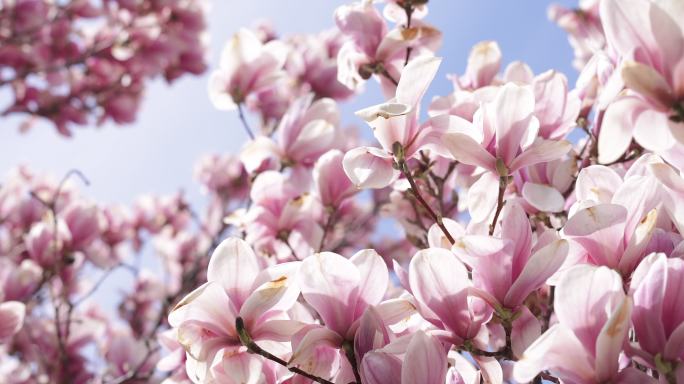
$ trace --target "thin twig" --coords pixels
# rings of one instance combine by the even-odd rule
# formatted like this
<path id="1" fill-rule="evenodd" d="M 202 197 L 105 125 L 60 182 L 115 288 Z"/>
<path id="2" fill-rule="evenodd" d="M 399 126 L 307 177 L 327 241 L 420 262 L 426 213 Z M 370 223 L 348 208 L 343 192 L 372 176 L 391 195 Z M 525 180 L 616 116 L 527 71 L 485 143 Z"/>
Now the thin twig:
<path id="1" fill-rule="evenodd" d="M 250 127 L 245 117 L 243 112 L 242 103 L 238 103 L 237 106 L 239 117 L 246 132 L 252 141 L 253 140 L 255 139 L 255 136 Z"/>
<path id="2" fill-rule="evenodd" d="M 296 373 L 318 383 L 325 384 L 333 384 L 333 382 L 319 377 L 302 370 L 296 367 L 290 367 L 286 361 L 266 351 L 254 342 L 244 326 L 244 322 L 241 317 L 237 317 L 235 325 L 241 344 L 247 348 L 250 353 L 257 354 L 267 359 L 275 362 L 285 367 L 291 372 Z"/>
<path id="3" fill-rule="evenodd" d="M 433 219 L 446 237 L 452 245 L 455 244 L 455 240 L 446 227 L 443 222 L 441 216 L 437 215 L 427 202 L 424 199 L 420 193 L 418 188 L 412 176 L 407 164 L 402 155 L 401 154 L 398 160 L 398 165 L 399 169 L 407 179 L 410 185 L 413 194 L 419 202 Z"/>
<path id="4" fill-rule="evenodd" d="M 499 182 L 499 187 L 498 191 L 497 204 L 495 214 L 491 224 L 489 228 L 489 234 L 491 237 L 494 233 L 497 221 L 505 203 L 504 198 L 505 191 L 508 183 L 508 176 L 501 176 Z"/>

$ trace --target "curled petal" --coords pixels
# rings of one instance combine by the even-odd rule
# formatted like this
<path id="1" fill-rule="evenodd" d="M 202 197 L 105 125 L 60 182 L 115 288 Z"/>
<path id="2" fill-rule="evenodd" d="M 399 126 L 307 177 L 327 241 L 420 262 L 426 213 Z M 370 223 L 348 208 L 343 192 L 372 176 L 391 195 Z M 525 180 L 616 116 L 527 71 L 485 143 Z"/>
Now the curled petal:
<path id="1" fill-rule="evenodd" d="M 390 184 L 398 177 L 399 173 L 393 166 L 393 161 L 392 156 L 377 148 L 369 147 L 360 147 L 351 150 L 346 153 L 343 160 L 343 165 L 345 173 L 357 188 L 384 188 Z"/>

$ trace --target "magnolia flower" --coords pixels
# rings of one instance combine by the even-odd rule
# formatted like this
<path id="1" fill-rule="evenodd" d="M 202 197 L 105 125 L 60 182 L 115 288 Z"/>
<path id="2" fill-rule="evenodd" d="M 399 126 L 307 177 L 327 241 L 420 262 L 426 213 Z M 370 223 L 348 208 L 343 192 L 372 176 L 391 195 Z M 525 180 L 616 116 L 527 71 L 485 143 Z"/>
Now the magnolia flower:
<path id="1" fill-rule="evenodd" d="M 472 285 L 466 268 L 460 260 L 452 253 L 447 250 L 439 248 L 429 248 L 416 253 L 409 264 L 408 281 L 411 292 L 418 302 L 418 310 L 425 319 L 439 329 L 446 331 L 442 339 L 458 346 L 462 345 L 465 341 L 474 339 L 480 331 L 480 327 L 490 319 L 492 312 L 488 305 L 482 300 L 476 297 L 470 296 Z"/>
<path id="2" fill-rule="evenodd" d="M 623 182 L 618 174 L 605 166 L 591 166 L 582 170 L 577 179 L 575 192 L 578 201 L 575 208 L 563 229 L 564 236 L 579 245 L 583 251 L 586 262 L 597 265 L 604 265 L 618 270 L 625 276 L 629 276 L 642 258 L 646 255 L 646 251 L 657 224 L 658 214 L 657 207 L 660 201 L 660 186 L 655 177 L 649 174 L 640 175 L 636 172 L 640 168 L 637 163 L 625 176 Z M 639 162 L 647 162 L 649 157 L 643 157 Z"/>
<path id="3" fill-rule="evenodd" d="M 600 383 L 608 381 L 615 382 L 651 383 L 656 381 L 634 367 L 621 369 L 619 362 L 620 354 L 627 340 L 633 303 L 631 298 L 623 292 L 623 283 L 619 275 L 606 267 L 583 265 L 568 270 L 556 288 L 554 307 L 558 322 L 554 325 L 525 350 L 521 359 L 514 364 L 513 378 L 519 382 L 530 382 L 540 372 L 546 370 L 566 383 Z"/>
<path id="4" fill-rule="evenodd" d="M 227 44 L 222 53 L 220 67 L 211 74 L 209 80 L 209 97 L 216 108 L 224 110 L 231 110 L 236 108 L 237 104 L 243 103 L 249 95 L 271 86 L 284 75 L 282 68 L 286 59 L 287 49 L 281 42 L 275 41 L 264 44 L 249 30 L 241 29 Z"/>
<path id="5" fill-rule="evenodd" d="M 392 77 L 396 78 L 406 58 L 406 49 L 410 48 L 414 57 L 431 56 L 441 45 L 442 35 L 438 30 L 418 20 L 413 20 L 410 28 L 404 28 L 398 27 L 390 31 L 382 17 L 371 1 L 363 0 L 350 5 L 344 5 L 338 8 L 335 13 L 335 22 L 342 33 L 351 39 L 340 48 L 338 55 L 338 81 L 352 89 L 357 89 L 369 78 L 374 74 L 378 75 L 385 94 L 391 95 L 394 91 L 395 85 L 387 77 Z"/>
<path id="6" fill-rule="evenodd" d="M 637 268 L 630 284 L 630 291 L 634 300 L 632 319 L 639 349 L 634 351 L 634 357 L 645 361 L 651 368 L 658 369 L 663 376 L 676 375 L 678 382 L 684 379 L 684 367 L 681 363 L 684 359 L 684 314 L 679 303 L 684 292 L 681 283 L 684 277 L 684 260 L 677 258 L 668 258 L 662 253 L 649 255 Z"/>
<path id="7" fill-rule="evenodd" d="M 591 58 L 593 54 L 602 49 L 605 45 L 605 38 L 599 15 L 599 0 L 580 0 L 578 9 L 568 9 L 562 6 L 554 4 L 548 8 L 548 17 L 567 32 L 570 44 L 573 48 L 575 58 L 573 62 L 574 67 L 580 70 L 584 67 Z"/>
<path id="8" fill-rule="evenodd" d="M 404 69 L 394 98 L 384 103 L 361 110 L 355 113 L 367 122 L 373 130 L 373 134 L 380 144 L 382 148 L 368 147 L 361 147 L 350 150 L 345 156 L 343 163 L 345 171 L 354 184 L 360 188 L 384 188 L 398 177 L 398 171 L 392 167 L 394 160 L 398 155 L 405 159 L 409 159 L 417 154 L 419 150 L 429 147 L 433 149 L 439 148 L 435 145 L 441 133 L 450 122 L 447 116 L 436 117 L 423 124 L 418 123 L 420 103 L 441 62 L 441 58 L 417 58 L 410 62 Z"/>
<path id="9" fill-rule="evenodd" d="M 277 128 L 277 141 L 267 137 L 261 136 L 247 143 L 240 154 L 240 158 L 249 174 L 259 170 L 263 170 L 264 166 L 273 169 L 279 169 L 285 166 L 298 166 L 311 167 L 319 157 L 335 145 L 336 129 L 339 123 L 339 112 L 336 102 L 331 99 L 325 98 L 314 101 L 314 94 L 308 94 L 293 102 Z"/>
<path id="10" fill-rule="evenodd" d="M 327 365 L 340 365 L 340 360 L 335 358 L 345 343 L 352 345 L 362 316 L 368 307 L 381 303 L 387 289 L 389 277 L 385 262 L 375 251 L 367 249 L 360 251 L 348 259 L 331 252 L 317 253 L 303 260 L 299 277 L 299 281 L 304 299 L 318 314 L 325 326 L 312 328 L 304 331 L 304 335 L 295 350 L 289 364 L 298 367 L 316 366 L 319 358 L 318 347 L 326 346 L 330 354 L 326 360 Z M 320 367 L 325 371 L 335 374 L 335 369 Z M 345 375 L 344 370 L 338 374 Z"/>
<path id="11" fill-rule="evenodd" d="M 236 326 L 238 316 L 243 319 L 245 329 L 254 341 L 265 340 L 279 342 L 286 341 L 301 327 L 300 323 L 289 319 L 287 312 L 294 304 L 299 294 L 299 288 L 297 282 L 298 262 L 280 264 L 264 269 L 264 263 L 243 240 L 229 238 L 221 243 L 213 253 L 209 263 L 206 283 L 195 290 L 179 302 L 169 315 L 169 324 L 177 330 L 177 339 L 186 351 L 188 374 L 200 382 L 215 376 L 217 380 L 226 375 L 239 382 L 241 376 L 258 377 L 261 373 L 261 364 L 258 358 L 246 352 L 246 347 L 242 346 Z M 247 371 L 232 371 L 238 365 L 249 366 Z"/>
<path id="12" fill-rule="evenodd" d="M 628 148 L 633 138 L 641 146 L 652 151 L 665 151 L 676 145 L 681 146 L 684 140 L 684 56 L 681 51 L 684 41 L 682 16 L 684 12 L 679 13 L 666 2 L 643 0 L 608 0 L 600 2 L 600 12 L 608 43 L 625 61 L 619 69 L 624 85 L 632 92 L 620 97 L 606 109 L 599 135 L 599 161 L 607 164 L 618 159 Z M 673 2 L 672 7 L 678 6 Z"/>
<path id="13" fill-rule="evenodd" d="M 0 303 L 0 342 L 3 342 L 21 330 L 23 325 L 26 312 L 25 306 L 23 303 L 14 301 L 7 301 Z"/>
<path id="14" fill-rule="evenodd" d="M 459 117 L 451 116 L 452 123 L 449 130 L 443 135 L 442 143 L 456 160 L 481 167 L 501 177 L 507 177 L 523 167 L 554 160 L 560 158 L 572 148 L 568 141 L 545 140 L 538 138 L 539 120 L 533 116 L 535 105 L 534 93 L 527 87 L 509 83 L 499 89 L 493 101 L 484 103 L 476 113 L 473 124 Z"/>
<path id="15" fill-rule="evenodd" d="M 444 384 L 447 374 L 447 360 L 444 347 L 437 338 L 428 335 L 422 331 L 418 331 L 409 338 L 405 337 L 380 349 L 373 350 L 365 355 L 361 364 L 362 382 L 370 384 L 410 384 L 415 383 L 438 384 Z"/>

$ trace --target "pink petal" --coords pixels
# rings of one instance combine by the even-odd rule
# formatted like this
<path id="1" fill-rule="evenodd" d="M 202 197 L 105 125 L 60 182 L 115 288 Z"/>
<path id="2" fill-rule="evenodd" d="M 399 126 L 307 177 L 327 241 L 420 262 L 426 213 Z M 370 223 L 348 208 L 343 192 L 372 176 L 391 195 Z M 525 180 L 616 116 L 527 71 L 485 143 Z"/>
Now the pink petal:
<path id="1" fill-rule="evenodd" d="M 391 340 L 389 330 L 378 311 L 373 307 L 369 307 L 364 313 L 359 322 L 359 326 L 354 338 L 354 351 L 358 362 L 361 361 L 364 355 L 372 350 L 379 349 L 390 343 Z"/>
<path id="2" fill-rule="evenodd" d="M 665 346 L 663 353 L 664 358 L 672 360 L 681 359 L 684 354 L 684 322 L 678 325 L 672 332 L 669 337 Z"/>
<path id="3" fill-rule="evenodd" d="M 209 262 L 207 276 L 208 282 L 216 282 L 223 286 L 234 305 L 239 309 L 251 292 L 252 283 L 257 276 L 261 269 L 258 259 L 249 245 L 243 240 L 236 238 L 228 238 L 220 243 L 213 253 Z"/>
<path id="4" fill-rule="evenodd" d="M 497 195 L 490 191 L 498 190 L 499 178 L 494 172 L 485 172 L 470 187 L 467 192 L 467 203 L 468 211 L 473 222 L 477 223 L 487 221 L 493 214 L 497 200 Z"/>
<path id="5" fill-rule="evenodd" d="M 640 263 L 640 270 L 642 265 L 649 266 L 645 276 L 639 280 L 639 284 L 633 284 L 634 290 L 633 294 L 634 302 L 634 307 L 632 315 L 632 319 L 637 337 L 641 348 L 654 355 L 663 351 L 666 341 L 666 336 L 665 331 L 660 314 L 663 312 L 663 302 L 667 281 L 667 262 L 664 254 L 655 254 L 650 256 L 648 262 Z"/>
<path id="6" fill-rule="evenodd" d="M 622 287 L 622 279 L 618 273 L 606 267 L 596 267 L 588 265 L 580 265 L 571 268 L 566 272 L 556 288 L 554 307 L 559 322 L 573 331 L 575 335 L 591 356 L 597 356 L 596 342 L 605 325 L 613 314 L 616 308 L 620 306 L 625 296 Z"/>
<path id="7" fill-rule="evenodd" d="M 342 164 L 344 154 L 340 151 L 335 149 L 327 152 L 319 158 L 314 167 L 313 172 L 313 176 L 321 201 L 324 206 L 337 206 L 346 198 L 356 193 L 356 190 L 351 182 L 344 172 Z"/>
<path id="8" fill-rule="evenodd" d="M 636 97 L 623 97 L 612 103 L 607 107 L 602 121 L 598 139 L 598 146 L 599 162 L 605 164 L 611 163 L 619 159 L 625 152 L 628 148 L 632 139 L 633 131 L 635 122 L 638 116 L 644 109 L 648 108 L 644 101 Z"/>
<path id="9" fill-rule="evenodd" d="M 632 309 L 632 302 L 629 297 L 625 297 L 620 304 L 611 315 L 601 331 L 596 341 L 596 358 L 595 362 L 596 378 L 597 382 L 603 382 L 614 377 L 618 371 L 619 367 L 619 355 L 627 339 L 627 335 L 630 327 L 630 317 Z"/>
<path id="10" fill-rule="evenodd" d="M 349 259 L 358 269 L 360 276 L 360 282 L 358 290 L 358 299 L 354 313 L 355 318 L 359 318 L 369 305 L 375 305 L 379 303 L 384 296 L 388 286 L 389 280 L 389 275 L 386 263 L 376 251 L 371 249 L 366 249 L 358 252 Z"/>
<path id="11" fill-rule="evenodd" d="M 0 304 L 0 341 L 7 339 L 18 332 L 23 326 L 25 314 L 25 304 L 15 301 L 7 301 Z"/>
<path id="12" fill-rule="evenodd" d="M 443 137 L 443 144 L 453 157 L 456 160 L 470 165 L 479 166 L 496 173 L 496 159 L 471 137 L 463 133 L 453 132 L 446 132 Z"/>
<path id="13" fill-rule="evenodd" d="M 442 60 L 440 57 L 421 56 L 410 61 L 403 69 L 396 92 L 396 101 L 414 107 L 418 105 L 437 72 Z"/>
<path id="14" fill-rule="evenodd" d="M 511 342 L 514 355 L 518 357 L 522 357 L 524 351 L 537 339 L 541 336 L 541 324 L 537 318 L 531 313 L 527 307 L 523 306 L 520 310 L 520 316 L 513 321 L 511 333 Z"/>
<path id="15" fill-rule="evenodd" d="M 614 47 L 620 55 L 627 57 L 631 55 L 637 50 L 639 50 L 647 64 L 656 64 L 657 58 L 658 47 L 653 35 L 649 33 L 651 28 L 649 17 L 652 2 L 641 0 L 633 1 L 613 0 L 608 0 L 600 2 L 600 16 L 604 29 L 608 43 Z"/>
<path id="16" fill-rule="evenodd" d="M 579 383 L 588 383 L 594 381 L 593 367 L 589 363 L 583 346 L 570 330 L 561 325 L 556 324 L 543 334 L 524 352 L 522 357 L 514 364 L 513 376 L 516 381 L 522 383 L 531 382 L 538 373 L 548 369 L 550 373 L 570 382 Z"/>
<path id="17" fill-rule="evenodd" d="M 304 299 L 318 312 L 327 327 L 341 335 L 345 335 L 355 319 L 354 312 L 358 298 L 358 289 L 361 282 L 361 277 L 358 268 L 349 260 L 337 254 L 330 252 L 321 252 L 308 257 L 302 262 L 299 277 L 299 282 Z"/>
<path id="18" fill-rule="evenodd" d="M 500 68 L 502 55 L 498 45 L 495 41 L 484 41 L 476 44 L 471 50 L 468 59 L 468 63 L 466 68 L 465 79 L 469 80 L 469 86 L 474 89 L 480 88 L 484 86 L 490 85 L 498 73 Z"/>
<path id="19" fill-rule="evenodd" d="M 485 383 L 499 384 L 503 383 L 503 371 L 500 362 L 496 358 L 483 356 L 472 356 L 479 366 L 481 371 L 482 378 Z"/>
<path id="20" fill-rule="evenodd" d="M 583 247 L 597 265 L 603 265 L 611 267 L 618 267 L 619 259 L 623 250 L 624 224 L 626 219 L 627 211 L 622 205 L 612 204 L 601 204 L 577 211 L 567 222 L 563 230 L 564 234 Z"/>
<path id="21" fill-rule="evenodd" d="M 528 182 L 523 185 L 522 195 L 526 202 L 536 209 L 542 212 L 548 212 L 552 213 L 556 212 L 560 212 L 564 210 L 565 199 L 558 190 L 550 186 Z"/>
<path id="22" fill-rule="evenodd" d="M 467 303 L 468 273 L 463 264 L 449 251 L 438 248 L 432 248 L 417 252 L 411 261 L 409 268 L 409 280 L 411 289 L 417 300 L 434 312 L 445 325 L 452 331 L 462 336 L 468 328 L 470 320 L 467 310 Z"/>
<path id="23" fill-rule="evenodd" d="M 614 194 L 622 184 L 622 179 L 613 169 L 600 165 L 591 165 L 581 170 L 577 178 L 575 189 L 575 193 L 578 201 L 590 200 L 599 203 L 610 203 Z"/>
<path id="24" fill-rule="evenodd" d="M 657 152 L 664 151 L 670 149 L 673 145 L 677 143 L 677 139 L 670 127 L 671 122 L 668 114 L 654 109 L 645 109 L 639 113 L 634 124 L 634 137 L 635 141 L 647 149 Z"/>
<path id="25" fill-rule="evenodd" d="M 363 383 L 372 384 L 392 384 L 401 383 L 402 362 L 399 358 L 392 354 L 379 351 L 374 351 L 366 354 L 361 362 L 360 372 Z"/>
<path id="26" fill-rule="evenodd" d="M 496 149 L 497 157 L 502 159 L 506 165 L 510 165 L 517 154 L 530 123 L 535 104 L 534 94 L 529 87 L 519 86 L 512 83 L 508 83 L 498 92 L 493 104 L 494 110 L 488 111 L 494 113 L 493 120 L 490 114 L 490 123 L 492 123 L 496 134 Z"/>
<path id="27" fill-rule="evenodd" d="M 253 173 L 261 168 L 263 164 L 269 161 L 274 162 L 280 162 L 281 158 L 281 152 L 277 145 L 271 138 L 260 136 L 254 140 L 250 141 L 245 145 L 240 154 L 240 159 L 248 173 Z"/>
<path id="28" fill-rule="evenodd" d="M 563 240 L 557 240 L 534 253 L 526 263 L 523 270 L 514 282 L 508 291 L 504 300 L 503 304 L 510 308 L 514 308 L 521 304 L 531 292 L 538 288 L 561 267 L 567 256 L 569 247 L 567 241 Z"/>
<path id="29" fill-rule="evenodd" d="M 510 174 L 522 168 L 532 165 L 547 162 L 554 160 L 560 159 L 572 149 L 572 145 L 566 140 L 557 141 L 549 140 L 537 139 L 532 145 L 527 148 L 510 163 L 509 168 L 509 172 Z"/>
<path id="30" fill-rule="evenodd" d="M 511 253 L 513 257 L 513 263 L 511 271 L 511 277 L 516 278 L 526 263 L 529 257 L 532 244 L 532 232 L 527 215 L 521 206 L 516 201 L 506 205 L 502 214 L 501 238 L 505 240 L 509 240 L 512 248 Z"/>
<path id="31" fill-rule="evenodd" d="M 398 177 L 399 173 L 393 166 L 393 158 L 378 148 L 368 147 L 360 147 L 351 150 L 346 153 L 343 160 L 343 165 L 345 173 L 357 188 L 383 188 L 389 185 Z"/>
<path id="32" fill-rule="evenodd" d="M 413 336 L 409 344 L 405 355 L 401 373 L 401 383 L 444 384 L 446 376 L 447 366 L 447 362 L 445 350 L 441 343 L 435 338 L 427 335 L 422 331 L 418 331 Z"/>
<path id="33" fill-rule="evenodd" d="M 325 327 L 314 327 L 308 331 L 300 341 L 294 346 L 294 350 L 288 366 L 298 367 L 320 377 L 328 379 L 337 373 L 340 361 L 339 350 L 343 341 L 341 336 Z"/>
<path id="34" fill-rule="evenodd" d="M 257 281 L 263 280 L 262 274 L 270 280 L 263 283 L 256 287 L 243 304 L 240 310 L 240 316 L 244 319 L 245 323 L 248 328 L 254 325 L 261 316 L 272 310 L 281 311 L 289 310 L 295 303 L 299 295 L 299 287 L 296 281 L 299 263 L 296 262 L 274 265 L 257 277 Z"/>
<path id="35" fill-rule="evenodd" d="M 669 110 L 674 102 L 671 88 L 661 74 L 649 66 L 636 62 L 630 61 L 623 63 L 621 73 L 625 86 L 642 95 L 661 110 Z"/>
<path id="36" fill-rule="evenodd" d="M 255 384 L 259 383 L 262 375 L 262 360 L 257 356 L 249 353 L 245 351 L 241 352 L 226 349 L 222 349 L 216 356 L 214 361 L 211 366 L 212 374 L 218 382 L 234 383 Z"/>

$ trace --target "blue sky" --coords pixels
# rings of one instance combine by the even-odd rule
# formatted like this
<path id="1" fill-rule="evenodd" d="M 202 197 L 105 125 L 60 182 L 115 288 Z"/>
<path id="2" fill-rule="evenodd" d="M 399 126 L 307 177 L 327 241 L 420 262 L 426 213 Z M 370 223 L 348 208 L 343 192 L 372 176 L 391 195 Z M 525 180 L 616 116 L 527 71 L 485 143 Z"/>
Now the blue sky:
<path id="1" fill-rule="evenodd" d="M 148 89 L 136 123 L 125 127 L 107 125 L 97 128 L 77 129 L 73 138 L 65 139 L 58 136 L 49 124 L 40 124 L 27 134 L 18 133 L 19 118 L 0 120 L 0 174 L 4 175 L 16 164 L 26 164 L 38 171 L 52 173 L 58 178 L 72 168 L 81 169 L 92 183 L 83 193 L 99 201 L 128 202 L 143 193 L 167 194 L 183 188 L 193 203 L 202 204 L 199 188 L 192 178 L 192 168 L 195 161 L 202 153 L 231 151 L 236 153 L 246 138 L 235 113 L 215 110 L 209 102 L 206 91 L 207 78 L 206 74 L 199 77 L 186 77 L 169 86 L 162 81 L 154 81 Z M 428 97 L 450 93 L 451 85 L 444 75 L 463 72 L 470 47 L 480 40 L 495 40 L 499 42 L 506 62 L 522 60 L 530 64 L 535 72 L 556 69 L 566 73 L 573 84 L 577 74 L 571 66 L 572 51 L 563 32 L 547 19 L 546 10 L 551 1 L 530 0 L 432 0 L 427 21 L 444 31 L 444 44 L 438 54 L 445 58 L 439 73 L 428 92 Z M 222 46 L 234 31 L 259 19 L 270 19 L 280 34 L 314 32 L 334 26 L 332 14 L 335 8 L 347 1 L 317 0 L 264 0 L 252 1 L 218 0 L 210 3 L 208 16 L 210 43 L 209 59 L 211 67 L 215 66 Z M 378 87 L 371 83 L 364 94 L 352 101 L 342 105 L 343 121 L 365 127 L 353 114 L 354 110 L 383 101 Z M 576 1 L 555 1 L 572 7 Z"/>

